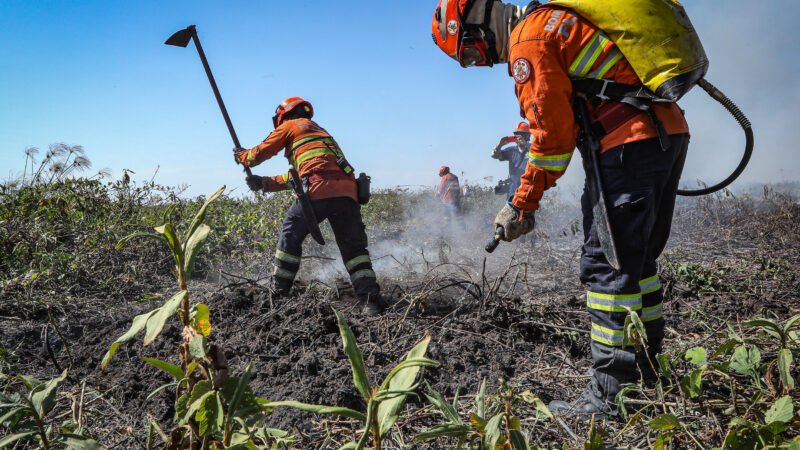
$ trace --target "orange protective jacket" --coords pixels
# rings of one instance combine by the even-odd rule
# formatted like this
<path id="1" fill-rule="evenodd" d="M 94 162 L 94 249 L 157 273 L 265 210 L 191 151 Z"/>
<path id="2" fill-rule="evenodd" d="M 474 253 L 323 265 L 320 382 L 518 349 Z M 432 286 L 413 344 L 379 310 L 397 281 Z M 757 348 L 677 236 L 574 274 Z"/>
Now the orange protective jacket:
<path id="1" fill-rule="evenodd" d="M 284 121 L 261 143 L 241 155 L 240 160 L 245 166 L 252 167 L 271 158 L 284 149 L 284 155 L 297 170 L 300 176 L 308 179 L 308 195 L 313 200 L 347 196 L 357 202 L 357 189 L 354 175 L 345 173 L 336 162 L 337 156 L 341 151 L 329 133 L 312 120 L 302 118 Z M 287 189 L 288 173 L 272 177 L 275 182 Z"/>
<path id="2" fill-rule="evenodd" d="M 437 195 L 444 204 L 458 204 L 460 201 L 460 187 L 458 177 L 451 173 L 449 173 L 441 177 L 440 185 L 437 191 Z"/>
<path id="3" fill-rule="evenodd" d="M 570 9 L 544 6 L 536 9 L 513 29 L 509 45 L 509 73 L 515 80 L 521 115 L 528 119 L 531 127 L 532 139 L 528 165 L 512 201 L 515 206 L 523 210 L 537 210 L 544 191 L 552 187 L 565 171 L 575 149 L 578 130 L 572 107 L 573 93 L 571 79 L 584 78 L 600 78 L 631 85 L 642 85 L 628 62 L 599 29 Z M 652 121 L 643 111 L 601 138 L 601 152 L 626 143 L 657 137 L 658 133 Z M 654 103 L 653 108 L 668 134 L 688 133 L 688 126 L 679 107 L 673 103 Z"/>

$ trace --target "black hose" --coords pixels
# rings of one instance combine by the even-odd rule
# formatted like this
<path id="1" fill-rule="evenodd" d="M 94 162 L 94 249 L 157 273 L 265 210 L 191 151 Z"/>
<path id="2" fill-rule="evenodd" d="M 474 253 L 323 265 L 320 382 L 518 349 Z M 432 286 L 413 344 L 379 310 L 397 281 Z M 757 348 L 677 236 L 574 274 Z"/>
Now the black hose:
<path id="1" fill-rule="evenodd" d="M 692 197 L 706 195 L 719 191 L 727 187 L 740 176 L 747 166 L 751 158 L 754 145 L 754 138 L 751 123 L 737 105 L 718 89 L 705 79 L 701 79 L 697 84 L 702 88 L 713 98 L 726 108 L 741 126 L 745 134 L 746 142 L 744 154 L 742 159 L 735 171 L 723 181 L 713 186 L 698 190 L 679 190 L 677 195 Z"/>

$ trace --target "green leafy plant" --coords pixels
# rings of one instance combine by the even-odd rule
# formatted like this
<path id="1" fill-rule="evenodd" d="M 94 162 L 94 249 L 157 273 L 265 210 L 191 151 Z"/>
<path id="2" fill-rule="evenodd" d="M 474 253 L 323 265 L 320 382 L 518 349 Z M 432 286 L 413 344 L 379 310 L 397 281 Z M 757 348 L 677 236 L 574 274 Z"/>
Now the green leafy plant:
<path id="1" fill-rule="evenodd" d="M 536 408 L 537 419 L 552 419 L 553 415 L 540 399 L 528 391 L 518 394 L 502 379 L 496 398 L 497 402 L 487 401 L 485 379 L 475 397 L 475 403 L 469 414 L 468 422 L 463 421 L 459 413 L 459 398 L 457 392 L 451 404 L 437 391 L 428 385 L 427 399 L 447 421 L 415 435 L 415 442 L 444 438 L 452 438 L 456 440 L 455 448 L 461 449 L 466 445 L 479 447 L 483 450 L 508 449 L 517 450 L 527 450 L 531 447 L 521 429 L 521 418 L 512 412 L 515 405 L 521 401 L 532 405 Z"/>
<path id="2" fill-rule="evenodd" d="M 724 448 L 746 449 L 779 448 L 786 448 L 793 449 L 800 448 L 800 438 L 795 438 L 790 442 L 785 441 L 784 434 L 792 428 L 798 425 L 791 397 L 783 396 L 776 401 L 765 413 L 762 421 L 758 422 L 748 420 L 742 417 L 736 417 L 731 420 L 728 431 L 723 444 Z"/>
<path id="3" fill-rule="evenodd" d="M 66 427 L 55 427 L 48 423 L 48 415 L 56 405 L 58 389 L 68 375 L 65 370 L 59 377 L 43 382 L 30 377 L 22 376 L 16 376 L 9 379 L 8 389 L 15 392 L 0 394 L 0 427 L 4 427 L 9 431 L 7 435 L 0 437 L 0 448 L 5 448 L 19 441 L 27 441 L 34 440 L 44 450 L 60 447 L 65 447 L 76 450 L 99 450 L 103 448 L 97 441 L 82 435 L 80 429 L 70 430 Z M 0 380 L 7 377 L 0 374 Z"/>
<path id="4" fill-rule="evenodd" d="M 756 319 L 745 322 L 744 325 L 759 328 L 767 335 L 773 338 L 778 344 L 778 355 L 775 361 L 769 368 L 777 366 L 779 377 L 781 383 L 780 392 L 784 394 L 790 393 L 795 387 L 795 381 L 791 373 L 791 370 L 794 362 L 792 348 L 796 348 L 800 346 L 800 341 L 797 330 L 793 330 L 800 322 L 800 315 L 797 315 L 780 324 L 768 319 Z"/>
<path id="5" fill-rule="evenodd" d="M 418 385 L 415 381 L 422 367 L 438 366 L 437 362 L 424 357 L 431 337 L 426 337 L 411 349 L 404 360 L 392 369 L 379 386 L 371 385 L 360 349 L 353 333 L 343 316 L 338 311 L 334 310 L 343 344 L 344 350 L 350 364 L 355 386 L 361 395 L 366 405 L 366 414 L 347 407 L 313 405 L 290 400 L 267 403 L 269 408 L 286 407 L 319 414 L 331 414 L 360 421 L 364 426 L 359 440 L 345 445 L 342 449 L 364 449 L 370 436 L 372 437 L 372 449 L 378 450 L 382 449 L 382 442 L 389 432 L 400 415 L 407 397 L 417 389 Z"/>
<path id="6" fill-rule="evenodd" d="M 166 321 L 177 313 L 182 325 L 183 342 L 179 347 L 181 366 L 151 358 L 144 358 L 144 361 L 172 376 L 175 381 L 156 390 L 151 396 L 167 388 L 174 388 L 176 393 L 175 414 L 176 427 L 165 440 L 168 449 L 195 448 L 253 448 L 257 445 L 277 444 L 278 439 L 285 444 L 292 441 L 282 432 L 259 426 L 267 400 L 256 398 L 249 386 L 251 371 L 249 364 L 240 377 L 229 377 L 226 357 L 221 348 L 211 342 L 212 325 L 209 308 L 203 303 L 191 305 L 188 284 L 196 257 L 212 229 L 204 223 L 209 205 L 223 193 L 224 186 L 210 196 L 197 212 L 184 235 L 180 236 L 170 218 L 171 208 L 164 215 L 165 224 L 155 228 L 155 233 L 135 233 L 120 241 L 118 248 L 135 238 L 152 238 L 164 241 L 172 252 L 175 262 L 175 271 L 179 291 L 160 307 L 147 313 L 136 316 L 130 329 L 113 343 L 103 359 L 101 367 L 106 368 L 120 345 L 134 338 L 144 330 L 144 346 L 153 343 L 164 328 Z"/>

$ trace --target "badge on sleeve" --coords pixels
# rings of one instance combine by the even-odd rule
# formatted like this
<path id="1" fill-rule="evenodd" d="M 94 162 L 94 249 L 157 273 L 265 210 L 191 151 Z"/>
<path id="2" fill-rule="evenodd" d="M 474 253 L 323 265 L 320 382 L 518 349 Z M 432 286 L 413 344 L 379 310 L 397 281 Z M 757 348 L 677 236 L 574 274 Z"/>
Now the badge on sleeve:
<path id="1" fill-rule="evenodd" d="M 527 82 L 530 78 L 532 71 L 531 63 L 527 59 L 523 58 L 518 58 L 513 62 L 512 67 L 512 75 L 517 83 L 521 84 Z"/>

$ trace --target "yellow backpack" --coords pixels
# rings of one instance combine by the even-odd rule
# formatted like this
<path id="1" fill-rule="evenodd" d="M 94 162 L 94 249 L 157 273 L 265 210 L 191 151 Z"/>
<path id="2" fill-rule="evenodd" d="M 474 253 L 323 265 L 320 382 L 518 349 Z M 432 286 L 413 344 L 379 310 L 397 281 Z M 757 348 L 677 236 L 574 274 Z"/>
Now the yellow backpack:
<path id="1" fill-rule="evenodd" d="M 545 4 L 570 8 L 599 28 L 614 42 L 631 65 L 644 85 L 661 100 L 677 101 L 705 76 L 709 63 L 699 38 L 683 6 L 677 0 L 553 0 Z"/>

